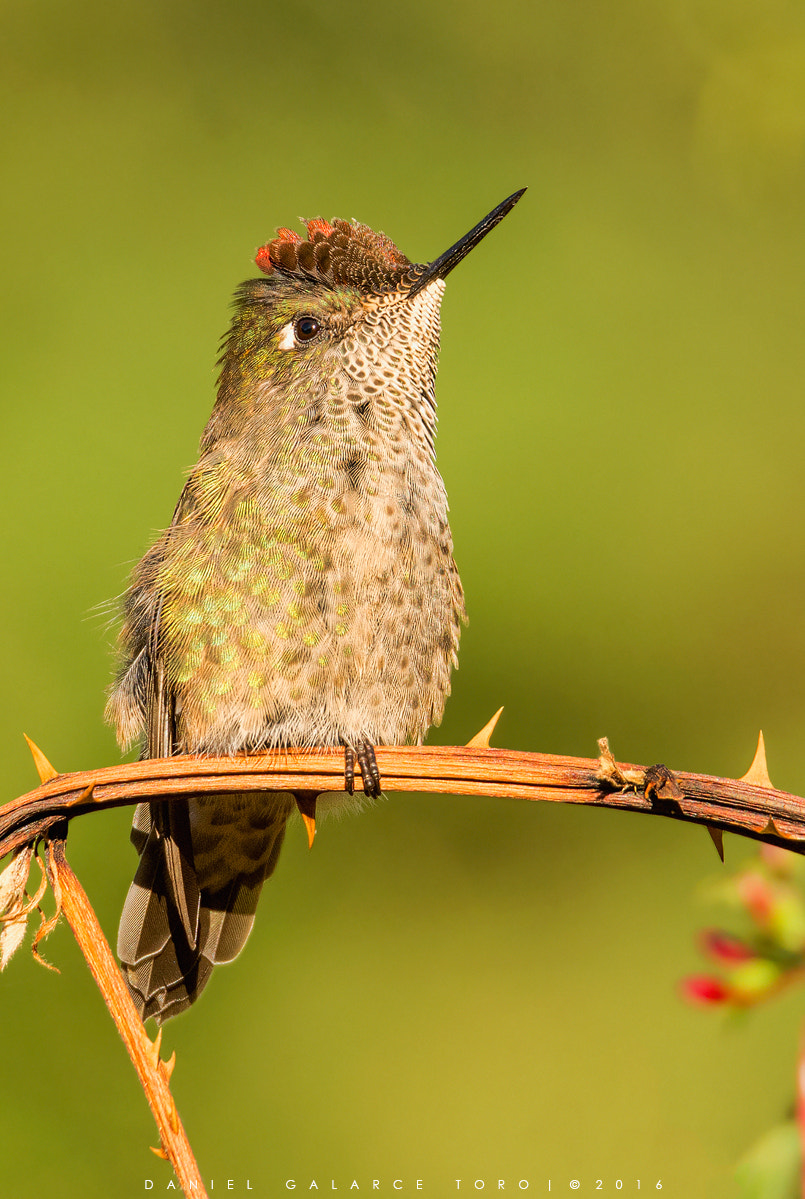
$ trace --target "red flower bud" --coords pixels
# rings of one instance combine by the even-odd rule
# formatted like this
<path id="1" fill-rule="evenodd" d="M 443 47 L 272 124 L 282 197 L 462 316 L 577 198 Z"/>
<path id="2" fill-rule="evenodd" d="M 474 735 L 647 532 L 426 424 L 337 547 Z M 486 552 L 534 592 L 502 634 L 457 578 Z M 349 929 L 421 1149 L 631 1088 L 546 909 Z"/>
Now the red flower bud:
<path id="1" fill-rule="evenodd" d="M 738 938 L 729 933 L 716 929 L 703 930 L 701 937 L 701 944 L 703 952 L 720 964 L 733 965 L 752 959 L 756 956 L 755 952 Z"/>
<path id="2" fill-rule="evenodd" d="M 730 997 L 730 991 L 727 985 L 719 979 L 711 976 L 698 975 L 689 977 L 681 982 L 683 997 L 689 1001 L 699 1005 L 710 1006 L 726 1002 Z"/>

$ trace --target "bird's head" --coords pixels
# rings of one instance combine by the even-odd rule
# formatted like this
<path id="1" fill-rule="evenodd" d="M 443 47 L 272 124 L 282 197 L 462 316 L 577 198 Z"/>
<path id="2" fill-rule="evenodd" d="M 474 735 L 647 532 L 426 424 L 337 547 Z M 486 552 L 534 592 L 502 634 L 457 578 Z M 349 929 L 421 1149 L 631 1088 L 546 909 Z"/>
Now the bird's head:
<path id="1" fill-rule="evenodd" d="M 354 221 L 313 219 L 306 222 L 306 238 L 284 227 L 256 253 L 256 262 L 264 276 L 244 282 L 235 295 L 235 315 L 224 345 L 218 404 L 207 432 L 207 441 L 230 430 L 239 408 L 251 407 L 260 393 L 270 404 L 289 404 L 292 411 L 326 390 L 330 395 L 360 394 L 363 404 L 381 396 L 384 403 L 430 414 L 427 423 L 433 428 L 433 386 L 439 347 L 439 312 L 446 276 L 510 210 L 525 191 L 520 190 L 499 205 L 457 243 L 430 264 L 414 264 L 384 235 Z"/>

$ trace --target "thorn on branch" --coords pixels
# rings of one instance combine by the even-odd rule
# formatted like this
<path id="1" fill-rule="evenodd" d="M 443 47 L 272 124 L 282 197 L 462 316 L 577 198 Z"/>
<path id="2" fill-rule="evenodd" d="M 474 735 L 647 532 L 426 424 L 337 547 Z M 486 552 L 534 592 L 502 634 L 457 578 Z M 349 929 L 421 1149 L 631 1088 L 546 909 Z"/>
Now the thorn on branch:
<path id="1" fill-rule="evenodd" d="M 723 842 L 723 831 L 719 828 L 709 824 L 705 826 L 710 837 L 714 845 L 721 862 L 725 862 Z"/>
<path id="2" fill-rule="evenodd" d="M 57 777 L 59 772 L 54 768 L 40 748 L 25 734 L 23 734 L 30 750 L 41 783 L 44 783 L 52 779 Z"/>
<path id="3" fill-rule="evenodd" d="M 312 848 L 316 830 L 316 815 L 317 793 L 313 791 L 295 791 L 294 796 L 297 807 L 301 816 L 307 832 L 309 849 Z"/>
<path id="4" fill-rule="evenodd" d="M 490 748 L 491 737 L 502 713 L 504 709 L 501 707 L 497 711 L 480 731 L 473 736 L 467 744 L 467 748 Z"/>
<path id="5" fill-rule="evenodd" d="M 774 789 L 768 772 L 763 732 L 760 730 L 755 755 L 748 771 L 741 777 L 740 781 L 772 790 Z"/>
<path id="6" fill-rule="evenodd" d="M 89 784 L 81 794 L 78 803 L 81 805 L 88 803 L 94 798 L 95 784 Z"/>
<path id="7" fill-rule="evenodd" d="M 160 1054 L 162 1035 L 162 1028 L 160 1027 L 154 1040 L 148 1042 L 148 1055 L 152 1068 L 156 1070 L 160 1060 Z"/>

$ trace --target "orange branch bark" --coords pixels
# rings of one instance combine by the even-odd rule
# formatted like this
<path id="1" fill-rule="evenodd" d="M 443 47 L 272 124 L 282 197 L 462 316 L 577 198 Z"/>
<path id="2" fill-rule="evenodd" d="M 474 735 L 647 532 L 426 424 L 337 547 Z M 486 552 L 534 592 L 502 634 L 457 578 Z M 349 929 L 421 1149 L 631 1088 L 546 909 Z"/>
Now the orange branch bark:
<path id="1" fill-rule="evenodd" d="M 663 798 L 646 785 L 646 768 L 621 763 L 615 772 L 607 767 L 607 758 L 583 759 L 480 747 L 378 747 L 377 758 L 385 792 L 404 791 L 429 792 L 583 804 L 659 815 L 740 834 L 805 854 L 805 799 L 747 779 L 736 780 L 685 772 L 673 774 L 678 788 L 673 798 Z M 53 777 L 39 787 L 0 808 L 0 856 L 44 834 L 55 822 L 104 808 L 131 805 L 143 800 L 191 794 L 270 790 L 343 791 L 343 753 L 336 750 L 305 751 L 288 749 L 264 755 L 220 758 L 184 756 L 138 762 Z"/>

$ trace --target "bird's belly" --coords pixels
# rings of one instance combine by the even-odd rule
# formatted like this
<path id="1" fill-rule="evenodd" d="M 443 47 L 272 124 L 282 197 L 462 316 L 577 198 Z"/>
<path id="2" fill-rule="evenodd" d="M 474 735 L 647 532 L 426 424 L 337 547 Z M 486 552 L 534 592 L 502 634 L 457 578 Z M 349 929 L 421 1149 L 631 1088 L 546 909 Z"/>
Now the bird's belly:
<path id="1" fill-rule="evenodd" d="M 205 585 L 192 600 L 181 585 L 166 596 L 162 622 L 167 637 L 166 659 L 173 667 L 180 748 L 187 752 L 227 753 L 278 745 L 313 745 L 365 740 L 379 745 L 421 740 L 428 728 L 441 718 L 459 638 L 463 601 L 446 520 L 428 516 L 406 526 L 391 503 L 349 512 L 342 495 L 342 521 L 325 526 L 308 521 L 284 529 L 282 538 L 232 538 L 198 554 Z"/>

